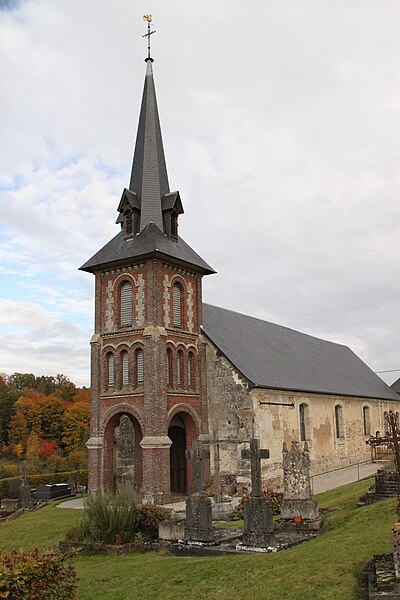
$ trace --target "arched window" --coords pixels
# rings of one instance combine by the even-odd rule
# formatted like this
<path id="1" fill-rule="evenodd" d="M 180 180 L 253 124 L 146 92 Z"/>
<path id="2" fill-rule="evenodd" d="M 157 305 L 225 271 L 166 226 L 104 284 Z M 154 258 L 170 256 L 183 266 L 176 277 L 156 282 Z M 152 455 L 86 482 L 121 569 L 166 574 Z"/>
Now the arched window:
<path id="1" fill-rule="evenodd" d="M 171 348 L 167 348 L 167 382 L 168 386 L 172 387 L 173 385 L 173 361 L 172 352 Z"/>
<path id="2" fill-rule="evenodd" d="M 180 327 L 182 324 L 182 286 L 178 283 L 173 284 L 173 327 Z"/>
<path id="3" fill-rule="evenodd" d="M 341 406 L 336 404 L 335 409 L 335 428 L 336 438 L 342 438 L 344 437 L 343 416 L 343 410 Z"/>
<path id="4" fill-rule="evenodd" d="M 129 385 L 129 369 L 128 352 L 124 350 L 121 354 L 122 370 L 122 385 L 125 386 Z"/>
<path id="5" fill-rule="evenodd" d="M 386 410 L 383 415 L 384 419 L 384 433 L 387 435 L 389 432 L 389 424 L 387 419 L 388 415 L 388 413 Z"/>
<path id="6" fill-rule="evenodd" d="M 109 388 L 114 386 L 114 356 L 111 352 L 107 356 L 107 372 L 108 386 Z"/>
<path id="7" fill-rule="evenodd" d="M 187 369 L 187 384 L 190 388 L 194 387 L 194 356 L 193 352 L 189 352 L 188 356 Z"/>
<path id="8" fill-rule="evenodd" d="M 363 410 L 363 427 L 364 435 L 370 435 L 370 414 L 369 407 L 364 405 Z"/>
<path id="9" fill-rule="evenodd" d="M 136 385 L 139 386 L 139 385 L 143 385 L 144 379 L 144 359 L 143 350 L 139 347 L 135 352 L 135 365 L 136 381 Z"/>
<path id="10" fill-rule="evenodd" d="M 130 282 L 126 281 L 121 285 L 120 292 L 120 322 L 121 326 L 127 326 L 132 324 L 133 297 L 132 286 Z"/>
<path id="11" fill-rule="evenodd" d="M 307 417 L 307 411 L 308 407 L 304 404 L 300 404 L 299 407 L 299 413 L 300 435 L 300 440 L 302 441 L 306 441 L 307 439 L 307 427 L 306 423 Z"/>
<path id="12" fill-rule="evenodd" d="M 396 427 L 398 430 L 400 425 L 399 412 L 396 412 Z"/>
<path id="13" fill-rule="evenodd" d="M 180 349 L 177 353 L 176 375 L 176 382 L 178 386 L 184 385 L 183 384 L 183 353 Z"/>

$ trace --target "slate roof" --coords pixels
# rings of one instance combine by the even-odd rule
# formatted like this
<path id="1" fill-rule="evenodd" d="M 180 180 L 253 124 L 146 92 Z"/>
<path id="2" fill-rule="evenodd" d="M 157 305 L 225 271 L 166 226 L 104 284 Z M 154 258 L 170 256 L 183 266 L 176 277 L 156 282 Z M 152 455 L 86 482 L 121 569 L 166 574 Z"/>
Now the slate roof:
<path id="1" fill-rule="evenodd" d="M 396 393 L 400 395 L 400 378 L 399 378 L 390 386 Z"/>
<path id="2" fill-rule="evenodd" d="M 400 401 L 399 396 L 388 386 L 359 358 L 346 346 L 324 340 L 275 324 L 208 304 L 203 304 L 203 330 L 206 335 L 248 381 L 251 387 L 262 387 L 287 390 L 395 400 Z"/>
<path id="3" fill-rule="evenodd" d="M 80 268 L 80 270 L 91 272 L 107 266 L 115 266 L 122 263 L 126 263 L 130 259 L 144 258 L 150 255 L 159 255 L 169 257 L 179 261 L 188 267 L 195 267 L 203 273 L 210 274 L 215 272 L 181 237 L 176 241 L 172 240 L 162 233 L 155 224 L 150 223 L 144 230 L 131 238 L 124 239 L 122 231 L 120 232 Z"/>
<path id="4" fill-rule="evenodd" d="M 142 230 L 151 222 L 155 223 L 163 232 L 163 223 L 161 207 L 161 197 L 170 192 L 159 117 L 155 89 L 152 66 L 153 59 L 147 58 L 146 63 L 146 73 L 141 106 L 129 189 L 135 192 L 141 200 L 141 206 L 140 229 Z"/>

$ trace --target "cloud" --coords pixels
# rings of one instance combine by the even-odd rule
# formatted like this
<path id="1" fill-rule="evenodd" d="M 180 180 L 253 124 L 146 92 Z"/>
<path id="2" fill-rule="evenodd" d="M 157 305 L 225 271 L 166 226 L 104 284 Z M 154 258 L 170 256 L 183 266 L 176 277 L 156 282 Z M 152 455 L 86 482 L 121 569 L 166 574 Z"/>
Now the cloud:
<path id="1" fill-rule="evenodd" d="M 180 190 L 185 212 L 180 221 L 180 233 L 219 273 L 204 279 L 204 300 L 350 345 L 374 370 L 400 368 L 398 253 L 399 228 L 400 41 L 398 34 L 399 6 L 395 0 L 387 0 L 382 6 L 372 1 L 341 0 L 328 4 L 315 0 L 256 2 L 247 3 L 176 0 L 171 6 L 156 0 L 152 8 L 156 33 L 152 42 L 156 60 L 154 68 L 171 188 Z M 0 282 L 4 308 L 11 316 L 16 353 L 3 347 L 0 356 L 2 370 L 66 369 L 88 383 L 88 343 L 92 326 L 93 277 L 76 269 L 118 231 L 114 223 L 120 195 L 128 180 L 144 74 L 143 24 L 135 6 L 124 0 L 115 5 L 86 2 L 37 0 L 0 5 L 0 75 L 3 85 L 0 107 L 1 144 L 0 149 Z M 28 351 L 27 338 L 36 351 Z"/>

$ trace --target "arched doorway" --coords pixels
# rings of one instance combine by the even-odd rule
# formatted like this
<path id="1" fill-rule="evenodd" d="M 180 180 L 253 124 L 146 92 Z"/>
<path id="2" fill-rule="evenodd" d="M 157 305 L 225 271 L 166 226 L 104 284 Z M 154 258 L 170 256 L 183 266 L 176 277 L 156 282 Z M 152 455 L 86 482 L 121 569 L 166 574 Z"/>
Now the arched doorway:
<path id="1" fill-rule="evenodd" d="M 168 431 L 168 435 L 171 440 L 172 444 L 170 448 L 170 487 L 171 493 L 180 494 L 185 494 L 187 490 L 187 484 L 186 461 L 185 453 L 186 447 L 186 429 L 183 419 L 177 414 L 171 421 Z"/>
<path id="2" fill-rule="evenodd" d="M 142 438 L 142 434 L 140 426 L 138 422 L 133 416 L 126 412 L 119 412 L 111 417 L 107 423 L 104 432 L 103 463 L 103 489 L 112 490 L 116 488 L 119 483 L 124 483 L 137 490 L 141 489 L 142 481 L 142 450 L 140 444 Z"/>

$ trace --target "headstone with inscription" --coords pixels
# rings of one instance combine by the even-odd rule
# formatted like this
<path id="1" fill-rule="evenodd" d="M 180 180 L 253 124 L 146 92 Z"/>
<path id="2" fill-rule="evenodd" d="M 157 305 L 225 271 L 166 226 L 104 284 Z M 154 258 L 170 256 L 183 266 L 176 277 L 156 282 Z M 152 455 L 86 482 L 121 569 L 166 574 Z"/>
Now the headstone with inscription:
<path id="1" fill-rule="evenodd" d="M 289 450 L 284 442 L 283 449 L 283 479 L 284 485 L 283 500 L 281 506 L 281 515 L 282 519 L 293 519 L 300 516 L 302 520 L 309 520 L 313 521 L 319 519 L 319 513 L 317 504 L 312 495 L 309 472 L 310 466 L 309 450 L 306 441 L 302 451 L 298 442 L 293 441 Z"/>
<path id="2" fill-rule="evenodd" d="M 244 508 L 244 521 L 243 544 L 247 546 L 258 547 L 266 547 L 271 546 L 274 542 L 274 528 L 272 507 L 270 501 L 262 493 L 261 460 L 269 457 L 269 450 L 264 449 L 260 449 L 260 444 L 258 439 L 253 438 L 250 442 L 250 449 L 246 450 L 242 450 L 242 458 L 251 460 L 251 470 L 252 490 L 250 498 L 245 501 Z"/>

